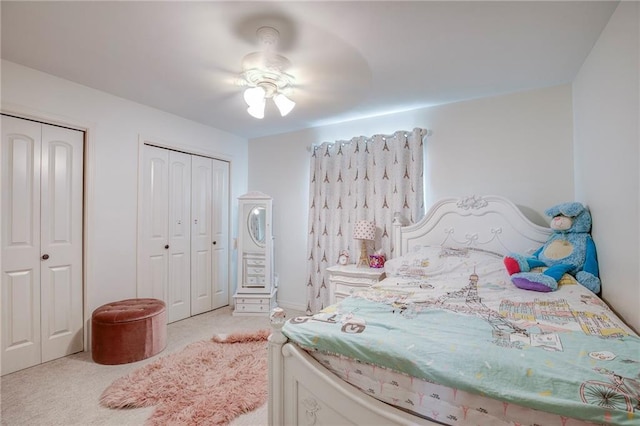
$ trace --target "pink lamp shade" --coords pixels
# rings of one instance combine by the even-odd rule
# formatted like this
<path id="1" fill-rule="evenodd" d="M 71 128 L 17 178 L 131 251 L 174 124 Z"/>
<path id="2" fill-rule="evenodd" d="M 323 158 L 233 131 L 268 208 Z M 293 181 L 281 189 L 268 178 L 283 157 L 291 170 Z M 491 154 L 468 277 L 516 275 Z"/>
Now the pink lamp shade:
<path id="1" fill-rule="evenodd" d="M 353 239 L 370 240 L 375 240 L 375 235 L 376 227 L 374 222 L 371 222 L 364 220 L 355 223 L 353 235 Z"/>

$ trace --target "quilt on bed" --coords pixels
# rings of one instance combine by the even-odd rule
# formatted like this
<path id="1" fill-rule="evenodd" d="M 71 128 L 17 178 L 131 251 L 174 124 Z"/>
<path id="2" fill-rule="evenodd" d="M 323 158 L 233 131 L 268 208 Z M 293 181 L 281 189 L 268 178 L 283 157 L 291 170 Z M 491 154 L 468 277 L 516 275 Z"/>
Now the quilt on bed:
<path id="1" fill-rule="evenodd" d="M 519 289 L 512 285 L 504 269 L 501 256 L 479 250 L 432 247 L 416 247 L 413 253 L 388 261 L 385 268 L 389 277 L 375 287 L 357 293 L 313 316 L 293 318 L 284 325 L 283 334 L 306 349 L 344 356 L 397 371 L 414 377 L 526 407 L 601 424 L 638 425 L 640 421 L 640 340 L 599 298 L 567 276 L 557 292 L 539 293 Z"/>

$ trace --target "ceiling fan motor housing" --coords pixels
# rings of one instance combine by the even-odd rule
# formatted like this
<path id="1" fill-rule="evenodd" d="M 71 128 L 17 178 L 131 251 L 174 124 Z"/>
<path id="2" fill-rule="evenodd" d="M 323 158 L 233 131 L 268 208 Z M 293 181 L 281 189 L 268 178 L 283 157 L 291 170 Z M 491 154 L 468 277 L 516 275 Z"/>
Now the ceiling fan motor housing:
<path id="1" fill-rule="evenodd" d="M 275 28 L 267 26 L 259 27 L 256 32 L 260 45 L 264 47 L 265 50 L 274 50 L 277 46 L 279 39 L 280 34 Z"/>
<path id="2" fill-rule="evenodd" d="M 275 28 L 264 26 L 257 29 L 257 35 L 260 43 L 264 50 L 262 51 L 250 53 L 243 58 L 242 63 L 243 72 L 242 75 L 248 87 L 262 87 L 265 91 L 267 97 L 271 97 L 294 84 L 295 78 L 285 71 L 291 66 L 291 62 L 285 57 L 274 52 L 278 43 L 279 37 L 279 33 Z"/>

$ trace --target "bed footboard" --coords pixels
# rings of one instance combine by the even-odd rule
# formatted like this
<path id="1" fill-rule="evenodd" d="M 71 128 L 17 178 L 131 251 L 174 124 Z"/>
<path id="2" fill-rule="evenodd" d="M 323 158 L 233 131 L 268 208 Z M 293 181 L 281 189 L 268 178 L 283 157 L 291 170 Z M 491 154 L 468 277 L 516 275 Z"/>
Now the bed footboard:
<path id="1" fill-rule="evenodd" d="M 294 425 L 343 425 L 347 424 L 374 425 L 436 425 L 437 423 L 415 416 L 372 398 L 353 386 L 343 381 L 320 364 L 303 350 L 287 340 L 281 331 L 284 320 L 284 312 L 278 308 L 271 314 L 273 331 L 269 339 L 268 357 L 269 361 L 269 393 L 268 406 L 269 426 Z"/>

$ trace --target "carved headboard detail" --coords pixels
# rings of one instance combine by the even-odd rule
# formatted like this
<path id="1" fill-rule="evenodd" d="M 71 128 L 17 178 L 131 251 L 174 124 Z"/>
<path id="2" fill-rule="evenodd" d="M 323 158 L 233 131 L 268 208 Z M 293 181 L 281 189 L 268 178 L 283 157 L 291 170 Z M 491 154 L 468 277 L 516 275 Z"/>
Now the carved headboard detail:
<path id="1" fill-rule="evenodd" d="M 491 195 L 485 196 L 473 195 L 461 198 L 446 198 L 435 203 L 419 223 L 403 227 L 398 221 L 394 221 L 394 257 L 398 257 L 416 245 L 439 245 L 453 247 L 473 247 L 504 254 L 511 252 L 531 253 L 545 243 L 551 233 L 550 229 L 535 224 L 525 217 L 515 204 L 503 197 Z"/>

